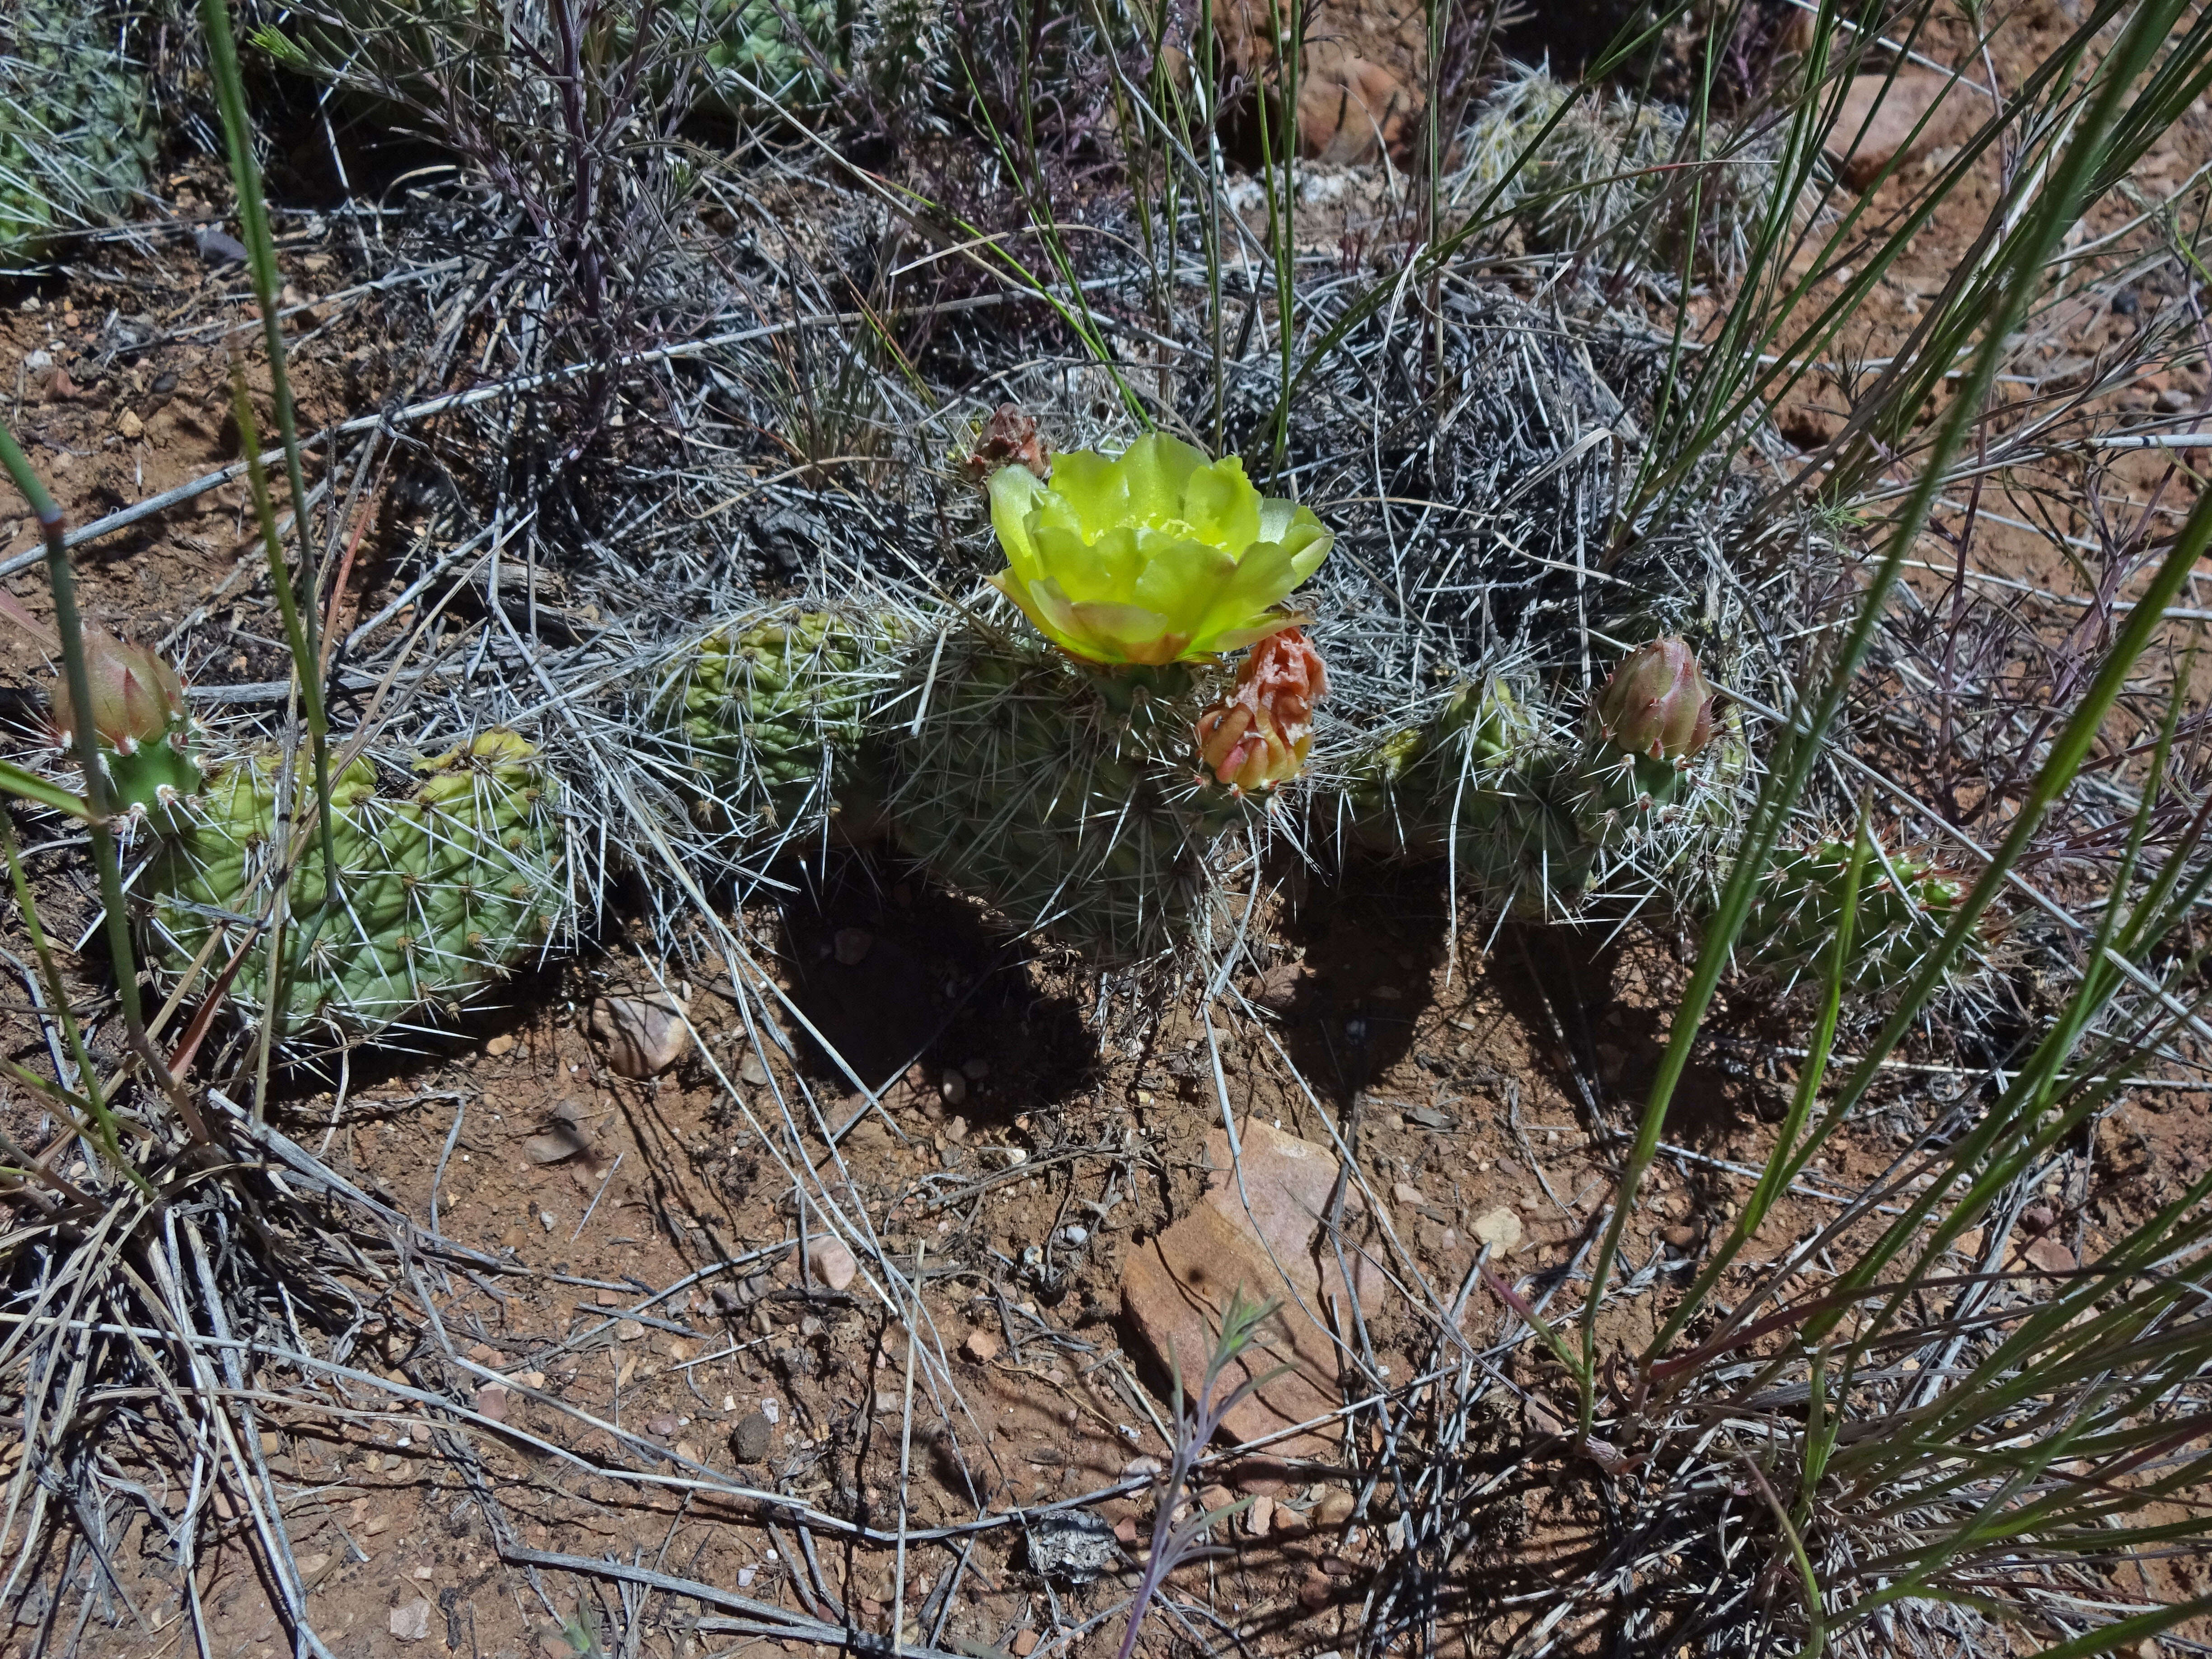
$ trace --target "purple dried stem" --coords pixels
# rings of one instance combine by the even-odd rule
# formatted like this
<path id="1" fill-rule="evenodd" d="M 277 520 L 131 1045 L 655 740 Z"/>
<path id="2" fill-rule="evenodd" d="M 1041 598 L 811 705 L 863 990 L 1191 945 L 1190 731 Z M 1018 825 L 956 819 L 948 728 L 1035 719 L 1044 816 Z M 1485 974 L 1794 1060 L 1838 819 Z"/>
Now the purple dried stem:
<path id="1" fill-rule="evenodd" d="M 1173 1518 L 1188 1480 L 1224 1418 L 1241 1402 L 1290 1367 L 1281 1364 L 1246 1380 L 1216 1401 L 1217 1386 L 1225 1370 L 1258 1342 L 1262 1328 L 1280 1304 L 1247 1301 L 1240 1285 L 1231 1296 L 1194 1402 L 1186 1410 L 1180 1370 L 1170 1351 L 1170 1367 L 1175 1376 L 1174 1412 L 1178 1432 L 1155 1516 L 1149 1555 L 1135 1593 L 1116 1659 L 1131 1659 L 1145 1616 L 1167 1577 L 1217 1521 L 1249 1507 L 1250 1498 L 1195 1516 L 1178 1527 Z"/>

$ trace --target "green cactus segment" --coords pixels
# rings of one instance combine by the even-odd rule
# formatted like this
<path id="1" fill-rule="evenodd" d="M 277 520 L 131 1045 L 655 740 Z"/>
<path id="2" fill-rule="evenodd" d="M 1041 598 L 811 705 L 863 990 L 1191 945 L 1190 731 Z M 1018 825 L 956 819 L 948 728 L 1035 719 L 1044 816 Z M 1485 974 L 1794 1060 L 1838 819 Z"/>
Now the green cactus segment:
<path id="1" fill-rule="evenodd" d="M 102 9 L 86 0 L 15 0 L 0 9 L 0 266 L 33 257 L 54 232 L 122 216 L 145 190 L 157 149 L 143 77 L 119 49 Z"/>
<path id="2" fill-rule="evenodd" d="M 295 803 L 305 836 L 286 836 L 276 812 L 280 762 L 271 751 L 255 751 L 212 769 L 200 798 L 170 810 L 161 847 L 139 890 L 150 899 L 149 955 L 165 977 L 180 977 L 219 932 L 200 983 L 211 983 L 241 944 L 251 943 L 228 993 L 240 1012 L 259 1020 L 270 1008 L 268 931 L 255 929 L 269 915 L 285 842 L 295 839 L 301 850 L 290 882 L 276 1036 L 288 1045 L 309 1048 L 374 1035 L 404 1019 L 447 1019 L 544 946 L 566 907 L 568 885 L 556 790 L 532 745 L 513 732 L 495 730 L 416 767 L 422 781 L 404 796 L 385 793 L 371 764 L 357 759 L 333 781 L 331 801 L 339 902 L 325 908 L 324 870 L 311 809 Z"/>
<path id="3" fill-rule="evenodd" d="M 1710 872 L 1710 854 L 1735 825 L 1735 793 L 1748 764 L 1737 720 L 1725 714 L 1711 747 L 1687 765 L 1627 753 L 1595 735 L 1571 744 L 1548 734 L 1533 702 L 1495 678 L 1461 688 L 1426 722 L 1386 735 L 1354 769 L 1343 797 L 1352 841 L 1389 855 L 1448 859 L 1455 885 L 1498 910 L 1528 920 L 1565 920 L 1600 896 L 1633 908 L 1663 896 L 1671 904 L 1688 899 Z"/>
<path id="4" fill-rule="evenodd" d="M 918 641 L 898 708 L 921 708 L 897 738 L 898 781 L 888 807 L 903 847 L 950 886 L 985 902 L 1015 931 L 1041 933 L 1078 949 L 1096 966 L 1133 964 L 1164 957 L 1192 940 L 1204 920 L 1209 860 L 1225 830 L 1265 816 L 1267 805 L 1201 778 L 1194 760 L 1194 729 L 1212 671 L 1182 665 L 1113 670 L 1087 668 L 1025 635 L 1010 639 L 958 628 L 943 640 Z"/>
<path id="5" fill-rule="evenodd" d="M 717 76 L 713 71 L 730 71 L 743 77 L 755 91 L 785 106 L 809 107 L 826 103 L 834 84 L 830 70 L 843 68 L 838 47 L 838 9 L 828 0 L 709 0 L 695 9 L 711 43 L 704 53 L 711 85 L 726 85 L 726 100 L 735 106 L 755 101 L 729 75 Z M 695 9 L 684 7 L 677 14 L 680 26 L 690 21 L 684 14 Z"/>
<path id="6" fill-rule="evenodd" d="M 788 608 L 732 622 L 709 634 L 665 669 L 653 694 L 653 724 L 691 780 L 701 815 L 729 818 L 758 834 L 789 836 L 824 819 L 858 788 L 865 720 L 875 686 L 868 632 L 828 611 Z"/>
<path id="7" fill-rule="evenodd" d="M 185 725 L 179 721 L 173 737 L 137 744 L 128 754 L 104 747 L 102 751 L 118 805 L 123 810 L 152 811 L 167 799 L 198 794 L 203 784 L 200 768 L 185 746 Z"/>
<path id="8" fill-rule="evenodd" d="M 1875 989 L 1900 987 L 1919 970 L 1955 916 L 1971 884 L 1922 856 L 1877 848 L 1863 866 L 1853 924 L 1852 951 L 1845 966 L 1847 987 Z M 1738 960 L 1788 987 L 1824 974 L 1839 922 L 1851 845 L 1845 841 L 1824 841 L 1806 848 L 1778 853 L 1765 875 L 1735 948 Z M 1969 970 L 1974 963 L 1962 960 L 1957 968 Z"/>

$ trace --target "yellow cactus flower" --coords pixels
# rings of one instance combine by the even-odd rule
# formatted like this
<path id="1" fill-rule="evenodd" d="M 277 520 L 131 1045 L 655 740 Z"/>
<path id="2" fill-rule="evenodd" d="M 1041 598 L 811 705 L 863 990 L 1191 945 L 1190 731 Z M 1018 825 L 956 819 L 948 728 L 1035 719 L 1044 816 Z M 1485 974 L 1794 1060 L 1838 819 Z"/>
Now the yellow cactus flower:
<path id="1" fill-rule="evenodd" d="M 1142 436 L 1116 459 L 1078 450 L 1057 457 L 1048 484 L 1019 465 L 1002 468 L 990 480 L 991 518 L 1010 566 L 992 579 L 1048 639 L 1075 657 L 1103 665 L 1157 665 L 1204 657 L 1253 644 L 1305 620 L 1281 604 L 1326 558 L 1334 537 L 1305 507 L 1258 494 L 1234 456 L 1209 463 L 1201 451 L 1163 434 Z"/>

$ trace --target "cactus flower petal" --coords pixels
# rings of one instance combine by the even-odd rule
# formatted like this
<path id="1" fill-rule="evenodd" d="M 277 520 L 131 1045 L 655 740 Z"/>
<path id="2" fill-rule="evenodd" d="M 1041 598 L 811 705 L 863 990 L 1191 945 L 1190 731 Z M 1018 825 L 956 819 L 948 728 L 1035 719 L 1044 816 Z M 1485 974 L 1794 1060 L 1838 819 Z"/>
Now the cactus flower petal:
<path id="1" fill-rule="evenodd" d="M 1242 666 L 1231 694 L 1201 714 L 1195 724 L 1194 738 L 1201 762 L 1220 783 L 1249 792 L 1266 791 L 1299 775 L 1311 749 L 1311 711 L 1328 691 L 1326 666 L 1299 628 L 1291 625 L 1263 637 Z"/>
<path id="2" fill-rule="evenodd" d="M 1601 736 L 1632 754 L 1685 764 L 1705 747 L 1712 734 L 1716 700 L 1687 642 L 1669 635 L 1638 647 L 1620 665 L 1600 693 L 1595 706 Z"/>
<path id="3" fill-rule="evenodd" d="M 1022 466 L 1004 467 L 989 483 L 993 524 L 1009 564 L 991 579 L 1048 638 L 1073 656 L 1104 665 L 1158 664 L 1218 653 L 1265 639 L 1302 620 L 1280 603 L 1326 558 L 1334 538 L 1309 508 L 1258 495 L 1235 457 L 1209 462 L 1200 451 L 1163 434 L 1137 440 L 1118 458 L 1079 450 L 1057 457 L 1048 484 Z"/>

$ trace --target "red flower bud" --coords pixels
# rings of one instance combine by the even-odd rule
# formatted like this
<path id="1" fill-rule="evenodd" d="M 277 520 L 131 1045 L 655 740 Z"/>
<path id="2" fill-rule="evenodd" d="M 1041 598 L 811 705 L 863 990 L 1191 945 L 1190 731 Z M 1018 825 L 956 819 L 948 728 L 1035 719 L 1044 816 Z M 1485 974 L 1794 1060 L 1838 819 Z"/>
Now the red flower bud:
<path id="1" fill-rule="evenodd" d="M 1705 748 L 1711 737 L 1716 700 L 1687 642 L 1671 635 L 1639 647 L 1620 665 L 1596 698 L 1595 711 L 1601 736 L 1631 753 L 1685 763 Z"/>
<path id="2" fill-rule="evenodd" d="M 1327 693 L 1326 665 L 1299 629 L 1292 626 L 1259 641 L 1241 667 L 1232 693 L 1200 714 L 1194 733 L 1201 763 L 1223 784 L 1249 791 L 1265 791 L 1299 775 L 1310 750 L 1312 709 Z"/>
<path id="3" fill-rule="evenodd" d="M 162 739 L 185 718 L 184 685 L 175 670 L 149 648 L 123 642 L 94 624 L 83 629 L 83 639 L 93 725 L 100 738 L 120 754 L 130 755 L 142 744 Z M 65 678 L 54 688 L 53 714 L 64 742 L 75 736 L 76 716 Z"/>

